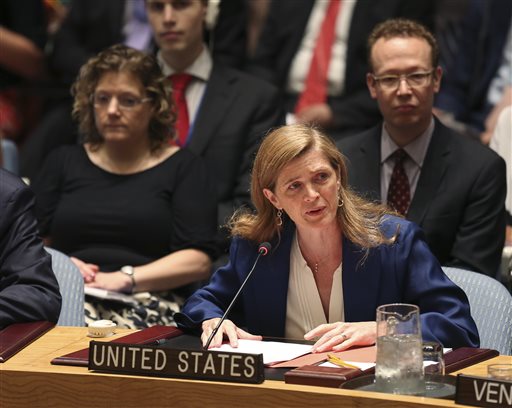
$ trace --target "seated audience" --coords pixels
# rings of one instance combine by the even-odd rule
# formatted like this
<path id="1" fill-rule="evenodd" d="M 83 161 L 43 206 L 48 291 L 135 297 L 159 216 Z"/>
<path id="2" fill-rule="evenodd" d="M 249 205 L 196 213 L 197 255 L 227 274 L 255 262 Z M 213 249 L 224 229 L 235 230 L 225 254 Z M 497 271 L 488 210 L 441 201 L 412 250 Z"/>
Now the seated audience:
<path id="1" fill-rule="evenodd" d="M 381 120 L 377 105 L 367 93 L 364 75 L 368 71 L 366 58 L 366 40 L 371 29 L 378 23 L 392 17 L 405 17 L 419 20 L 433 26 L 435 3 L 429 0 L 389 0 L 369 1 L 279 0 L 271 3 L 257 48 L 248 70 L 278 86 L 284 98 L 285 108 L 289 113 L 287 123 L 299 122 L 320 125 L 331 137 L 338 139 L 369 128 Z"/>
<path id="2" fill-rule="evenodd" d="M 178 116 L 177 130 L 179 138 L 177 142 L 203 158 L 216 183 L 218 206 L 218 225 L 225 224 L 234 211 L 242 205 L 250 206 L 249 185 L 251 165 L 260 140 L 269 129 L 283 123 L 277 89 L 264 81 L 229 67 L 214 59 L 203 41 L 203 27 L 208 1 L 204 0 L 188 0 L 180 2 L 169 0 L 146 0 L 148 19 L 153 31 L 154 39 L 159 48 L 157 56 L 165 75 L 170 77 L 175 91 Z M 217 237 L 227 251 L 228 246 L 223 232 Z"/>
<path id="3" fill-rule="evenodd" d="M 30 135 L 21 152 L 21 174 L 25 177 L 32 178 L 37 175 L 47 155 L 56 147 L 66 144 L 75 144 L 79 138 L 76 125 L 71 119 L 72 100 L 70 96 L 69 89 L 77 75 L 80 67 L 91 57 L 110 46 L 120 43 L 142 51 L 150 52 L 155 48 L 145 10 L 145 0 L 117 0 L 113 1 L 97 0 L 73 0 L 69 8 L 69 12 L 56 33 L 49 49 L 48 63 L 53 76 L 47 101 L 49 106 L 40 124 Z M 214 28 L 204 31 L 210 33 L 208 43 L 215 57 L 230 64 L 241 64 L 243 60 L 243 49 L 244 39 L 238 35 L 244 24 L 238 17 L 242 10 L 241 2 L 224 2 L 220 4 Z"/>
<path id="4" fill-rule="evenodd" d="M 508 0 L 469 0 L 466 16 L 460 21 L 459 36 L 456 45 L 456 54 L 451 63 L 447 65 L 442 87 L 435 101 L 436 113 L 445 124 L 466 135 L 483 141 L 488 144 L 497 115 L 491 115 L 494 106 L 498 104 L 503 95 L 505 83 L 512 85 L 512 3 Z"/>
<path id="5" fill-rule="evenodd" d="M 387 203 L 424 230 L 427 244 L 442 265 L 454 266 L 472 270 L 496 277 L 500 263 L 505 231 L 505 213 L 504 204 L 506 192 L 505 163 L 495 152 L 475 141 L 455 133 L 432 116 L 433 97 L 440 90 L 442 70 L 438 63 L 438 50 L 436 40 L 428 30 L 418 23 L 409 20 L 395 19 L 384 22 L 375 28 L 368 40 L 370 71 L 367 75 L 367 83 L 370 94 L 378 103 L 384 119 L 383 123 L 363 133 L 338 142 L 338 146 L 349 160 L 349 184 L 358 192 L 373 200 Z"/>
<path id="6" fill-rule="evenodd" d="M 51 257 L 43 248 L 43 243 L 38 236 L 37 224 L 34 212 L 34 199 L 32 191 L 17 177 L 5 170 L 0 168 L 0 329 L 14 323 L 44 320 L 54 322 L 58 322 L 61 306 L 61 297 L 57 280 L 52 270 Z"/>
<path id="7" fill-rule="evenodd" d="M 125 327 L 139 328 L 155 324 L 172 324 L 172 314 L 179 309 L 183 294 L 173 290 L 209 277 L 211 262 L 217 252 L 213 242 L 216 230 L 216 206 L 214 190 L 202 161 L 192 153 L 169 144 L 174 120 L 169 84 L 154 57 L 123 45 L 116 45 L 91 58 L 82 68 L 73 88 L 75 101 L 73 111 L 84 139 L 84 145 L 63 146 L 50 155 L 34 184 L 41 232 L 50 246 L 70 255 L 79 268 L 88 287 L 135 294 L 138 304 L 133 306 L 87 298 L 86 307 L 86 322 L 98 319 L 110 319 Z"/>
<path id="8" fill-rule="evenodd" d="M 268 255 L 261 258 L 233 310 L 211 342 L 211 347 L 219 346 L 224 335 L 235 348 L 239 339 L 261 339 L 260 335 L 293 338 L 317 339 L 313 349 L 319 352 L 373 344 L 376 340 L 375 312 L 378 305 L 401 302 L 416 304 L 420 309 L 423 340 L 442 342 L 445 347 L 478 346 L 479 338 L 475 324 L 471 317 L 467 298 L 463 291 L 449 280 L 424 241 L 422 232 L 416 225 L 396 216 L 384 206 L 368 202 L 353 193 L 348 186 L 345 161 L 333 142 L 317 130 L 303 125 L 289 125 L 273 131 L 263 140 L 254 164 L 251 193 L 257 213 L 241 213 L 234 217 L 231 230 L 234 237 L 230 252 L 230 262 L 216 271 L 209 284 L 190 297 L 176 321 L 182 328 L 201 328 L 203 346 L 255 262 L 260 242 L 269 241 L 273 247 Z"/>

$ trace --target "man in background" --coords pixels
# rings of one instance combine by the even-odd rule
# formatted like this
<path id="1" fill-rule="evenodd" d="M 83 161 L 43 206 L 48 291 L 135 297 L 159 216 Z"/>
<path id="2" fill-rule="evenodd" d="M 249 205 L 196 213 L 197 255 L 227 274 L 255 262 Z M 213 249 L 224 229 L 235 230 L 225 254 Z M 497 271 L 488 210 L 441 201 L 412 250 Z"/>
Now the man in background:
<path id="1" fill-rule="evenodd" d="M 478 142 L 456 134 L 432 116 L 433 100 L 441 85 L 442 70 L 438 64 L 438 47 L 435 39 L 425 27 L 411 20 L 393 19 L 378 25 L 370 35 L 368 42 L 370 72 L 366 78 L 370 95 L 377 100 L 384 122 L 363 133 L 338 142 L 338 147 L 350 160 L 349 182 L 356 190 L 370 198 L 390 205 L 408 219 L 415 222 L 424 229 L 427 243 L 442 265 L 455 266 L 480 272 L 493 277 L 497 277 L 505 234 L 505 211 L 504 204 L 506 192 L 505 163 L 498 155 Z"/>
<path id="2" fill-rule="evenodd" d="M 264 81 L 229 67 L 213 59 L 203 40 L 203 32 L 208 0 L 146 0 L 146 8 L 154 39 L 159 49 L 157 55 L 164 73 L 170 77 L 177 109 L 177 119 L 176 128 L 179 145 L 189 149 L 204 159 L 216 183 L 220 226 L 225 224 L 237 208 L 250 205 L 249 185 L 252 161 L 261 139 L 272 127 L 282 124 L 282 117 L 277 89 Z M 219 239 L 227 246 L 221 233 Z"/>

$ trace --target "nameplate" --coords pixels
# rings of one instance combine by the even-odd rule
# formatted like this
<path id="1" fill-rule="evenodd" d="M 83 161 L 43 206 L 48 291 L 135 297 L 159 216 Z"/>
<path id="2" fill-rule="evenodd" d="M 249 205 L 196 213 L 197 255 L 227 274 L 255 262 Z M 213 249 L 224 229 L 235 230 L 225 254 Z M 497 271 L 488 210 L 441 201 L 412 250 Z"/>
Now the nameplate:
<path id="1" fill-rule="evenodd" d="M 154 346 L 91 341 L 89 349 L 89 370 L 113 373 L 161 377 L 184 378 L 202 380 L 227 381 L 249 383 L 262 383 L 264 379 L 263 354 L 251 354 L 202 350 L 173 349 Z"/>
<path id="2" fill-rule="evenodd" d="M 498 407 L 503 408 L 508 407 L 512 407 L 512 381 L 472 376 L 460 374 L 457 376 L 456 395 L 455 402 L 459 404 L 463 404 L 481 407 Z"/>

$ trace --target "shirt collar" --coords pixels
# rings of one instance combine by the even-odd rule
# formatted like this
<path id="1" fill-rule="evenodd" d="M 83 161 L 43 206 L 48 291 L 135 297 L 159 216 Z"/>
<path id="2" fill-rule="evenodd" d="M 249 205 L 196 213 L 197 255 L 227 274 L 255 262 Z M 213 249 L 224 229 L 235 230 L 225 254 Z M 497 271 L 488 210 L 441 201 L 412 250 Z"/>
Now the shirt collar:
<path id="1" fill-rule="evenodd" d="M 432 119 L 427 129 L 418 137 L 406 146 L 402 147 L 413 161 L 420 167 L 422 167 L 435 126 L 434 120 Z M 383 124 L 382 126 L 381 149 L 381 164 L 387 161 L 394 153 L 394 152 L 400 148 L 393 140 Z"/>
<path id="2" fill-rule="evenodd" d="M 203 46 L 202 52 L 190 66 L 186 68 L 184 72 L 189 74 L 196 78 L 206 82 L 209 78 L 213 67 L 212 59 L 208 50 L 206 46 Z M 167 64 L 163 58 L 161 50 L 157 54 L 157 59 L 161 67 L 163 74 L 167 77 L 175 73 L 176 72 L 171 66 Z"/>

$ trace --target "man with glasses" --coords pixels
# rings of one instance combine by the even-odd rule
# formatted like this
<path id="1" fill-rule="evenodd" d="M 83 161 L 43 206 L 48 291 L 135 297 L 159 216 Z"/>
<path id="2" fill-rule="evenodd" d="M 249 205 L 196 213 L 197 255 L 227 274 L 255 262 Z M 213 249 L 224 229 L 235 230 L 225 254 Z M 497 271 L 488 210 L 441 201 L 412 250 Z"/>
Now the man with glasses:
<path id="1" fill-rule="evenodd" d="M 381 124 L 361 134 L 338 142 L 338 148 L 350 159 L 349 181 L 353 188 L 368 197 L 388 204 L 408 219 L 417 223 L 425 230 L 427 243 L 442 265 L 450 265 L 472 270 L 496 277 L 501 257 L 505 225 L 504 203 L 506 191 L 504 161 L 489 149 L 450 130 L 434 117 L 432 111 L 434 95 L 440 90 L 442 71 L 438 64 L 438 47 L 435 39 L 425 27 L 411 20 L 393 19 L 377 25 L 368 39 L 368 55 L 371 72 L 367 74 L 367 85 L 371 96 L 377 101 L 384 120 Z"/>

